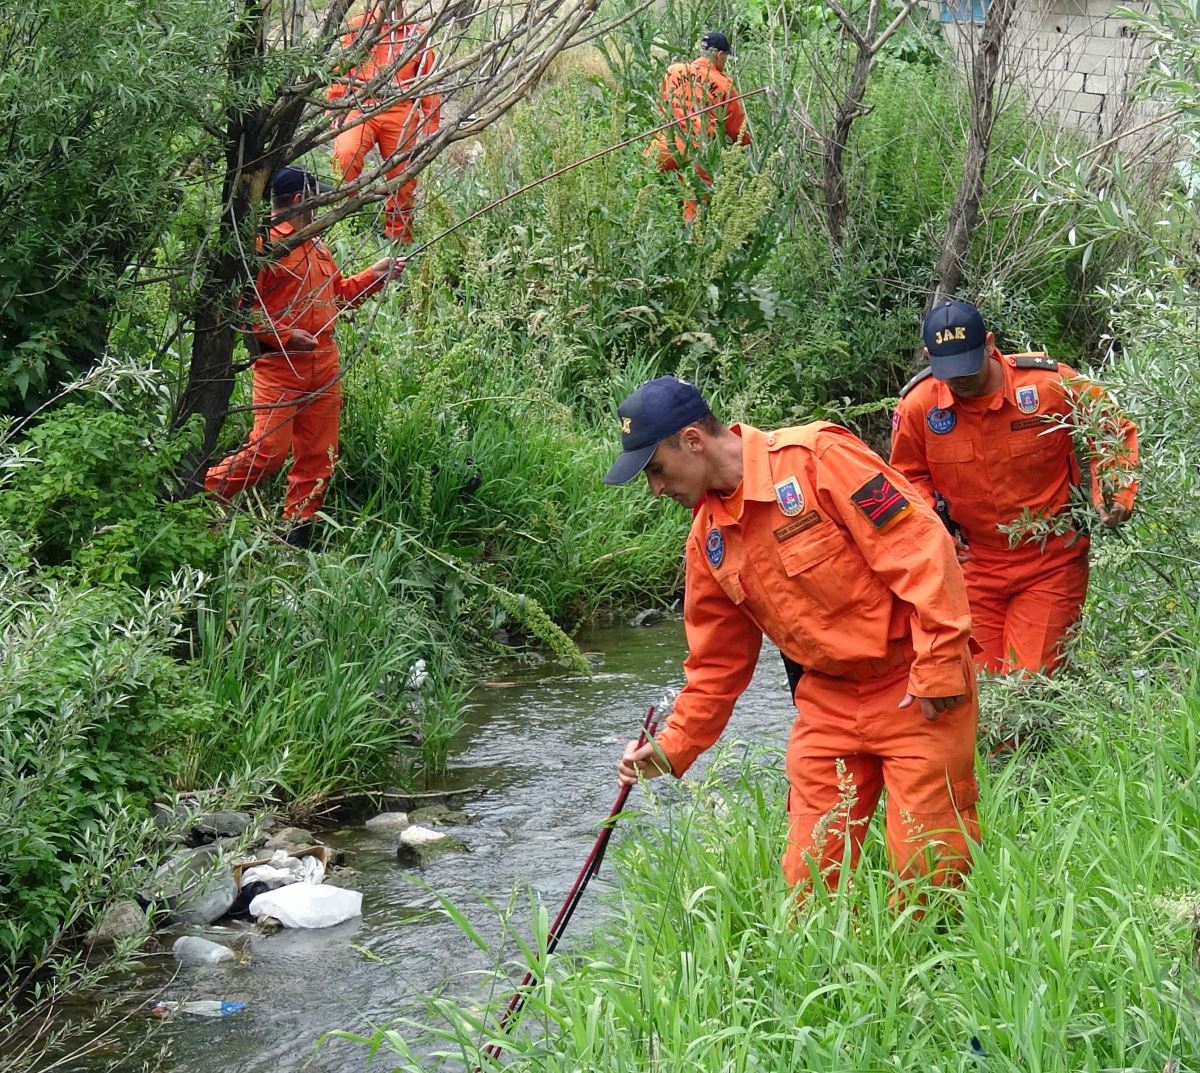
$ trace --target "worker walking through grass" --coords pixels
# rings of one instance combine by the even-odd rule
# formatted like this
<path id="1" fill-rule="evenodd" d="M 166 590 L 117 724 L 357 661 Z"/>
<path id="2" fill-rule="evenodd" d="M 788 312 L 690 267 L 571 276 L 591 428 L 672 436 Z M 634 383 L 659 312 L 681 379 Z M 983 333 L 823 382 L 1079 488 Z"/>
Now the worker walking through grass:
<path id="1" fill-rule="evenodd" d="M 712 176 L 700 162 L 708 153 L 709 146 L 726 142 L 749 144 L 750 137 L 743 108 L 730 77 L 724 73 L 726 62 L 734 53 L 727 37 L 722 31 L 710 30 L 701 39 L 701 55 L 691 62 L 670 64 L 662 85 L 662 98 L 668 118 L 674 114 L 678 122 L 668 131 L 660 132 L 650 145 L 646 153 L 656 160 L 659 172 L 675 171 L 685 187 L 712 186 Z M 685 197 L 683 204 L 684 223 L 691 223 L 698 213 L 696 197 Z M 700 116 L 692 113 L 727 102 L 725 108 L 713 108 Z"/>
<path id="2" fill-rule="evenodd" d="M 337 114 L 336 122 L 342 128 L 334 143 L 334 160 L 344 182 L 351 183 L 361 175 L 368 152 L 377 147 L 389 181 L 401 176 L 407 164 L 405 157 L 420 137 L 431 137 L 440 127 L 441 96 L 435 93 L 407 96 L 435 71 L 436 55 L 426 42 L 426 26 L 407 20 L 403 4 L 374 1 L 368 11 L 352 18 L 342 43 L 347 50 L 362 50 L 363 56 L 330 86 L 326 97 L 332 102 L 353 102 L 354 107 Z M 394 241 L 411 244 L 417 180 L 414 176 L 401 183 L 390 195 L 386 204 L 385 234 Z"/>
<path id="3" fill-rule="evenodd" d="M 359 303 L 378 291 L 403 269 L 403 259 L 385 257 L 360 274 L 344 278 L 323 242 L 308 238 L 257 271 L 249 325 L 250 345 L 258 352 L 253 362 L 253 429 L 243 447 L 208 470 L 205 480 L 207 490 L 224 498 L 248 488 L 281 469 L 290 454 L 295 457 L 288 475 L 283 517 L 294 524 L 287 532 L 288 541 L 306 546 L 311 537 L 311 519 L 322 505 L 336 460 L 341 403 L 340 358 L 333 327 L 342 308 Z M 272 223 L 269 236 L 271 243 L 282 243 L 313 221 L 312 197 L 332 189 L 300 167 L 280 168 L 272 178 Z"/>
<path id="4" fill-rule="evenodd" d="M 932 506 L 939 501 L 957 531 L 980 661 L 989 671 L 1053 671 L 1059 664 L 1068 634 L 1079 618 L 1087 590 L 1089 539 L 1070 516 L 1071 490 L 1080 485 L 1084 466 L 1089 466 L 1093 500 L 1104 525 L 1116 528 L 1130 517 L 1137 488 L 1130 471 L 1137 461 L 1137 431 L 1103 391 L 1044 353 L 1002 355 L 975 306 L 951 300 L 935 307 L 924 320 L 923 335 L 929 366 L 905 386 L 893 420 L 891 462 Z M 1082 465 L 1076 454 L 1072 433 L 1081 420 L 1081 407 L 1091 408 L 1098 425 Z M 1044 533 L 1012 537 L 1003 529 L 1024 519 L 1047 528 Z"/>

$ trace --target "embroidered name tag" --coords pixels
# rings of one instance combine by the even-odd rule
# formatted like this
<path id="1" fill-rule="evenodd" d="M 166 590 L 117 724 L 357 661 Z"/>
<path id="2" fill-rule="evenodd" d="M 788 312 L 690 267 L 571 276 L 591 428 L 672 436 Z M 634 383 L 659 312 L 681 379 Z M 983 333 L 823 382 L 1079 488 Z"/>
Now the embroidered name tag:
<path id="1" fill-rule="evenodd" d="M 807 513 L 793 521 L 778 528 L 773 531 L 776 540 L 781 543 L 818 524 L 820 520 L 820 514 L 814 510 Z"/>
<path id="2" fill-rule="evenodd" d="M 1035 427 L 1048 427 L 1047 421 L 1041 417 L 1028 418 L 1010 421 L 1010 428 L 1013 432 Z"/>
<path id="3" fill-rule="evenodd" d="M 911 506 L 909 502 L 882 473 L 878 473 L 855 492 L 851 498 L 859 509 L 876 528 L 882 530 L 910 512 Z"/>

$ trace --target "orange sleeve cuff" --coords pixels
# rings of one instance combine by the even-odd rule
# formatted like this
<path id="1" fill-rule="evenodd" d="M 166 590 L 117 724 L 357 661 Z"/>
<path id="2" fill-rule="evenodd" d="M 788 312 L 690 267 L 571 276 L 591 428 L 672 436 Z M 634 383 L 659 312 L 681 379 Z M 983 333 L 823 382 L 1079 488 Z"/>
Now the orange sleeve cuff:
<path id="1" fill-rule="evenodd" d="M 678 779 L 690 768 L 706 749 L 693 741 L 679 728 L 671 726 L 669 720 L 667 727 L 656 736 L 656 742 L 671 764 L 671 774 Z"/>
<path id="2" fill-rule="evenodd" d="M 365 300 L 383 288 L 389 277 L 377 275 L 372 267 L 352 276 L 340 278 L 334 285 L 339 297 L 348 304 L 355 305 Z"/>
<path id="3" fill-rule="evenodd" d="M 964 674 L 964 666 L 961 654 L 952 657 L 926 658 L 916 657 L 910 669 L 908 690 L 913 696 L 930 698 L 960 696 L 968 692 L 967 684 Z"/>

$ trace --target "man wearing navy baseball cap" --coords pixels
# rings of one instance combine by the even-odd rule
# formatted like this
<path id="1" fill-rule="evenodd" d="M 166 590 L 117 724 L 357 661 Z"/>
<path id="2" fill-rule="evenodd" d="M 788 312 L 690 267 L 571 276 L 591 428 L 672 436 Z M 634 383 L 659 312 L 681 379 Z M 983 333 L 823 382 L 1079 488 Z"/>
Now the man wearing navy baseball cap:
<path id="1" fill-rule="evenodd" d="M 252 408 L 255 420 L 249 437 L 239 449 L 206 471 L 205 487 L 219 498 L 228 498 L 280 470 L 291 455 L 283 512 L 285 541 L 307 547 L 313 536 L 313 519 L 322 506 L 337 458 L 341 400 L 340 357 L 333 329 L 342 310 L 357 305 L 399 276 L 406 263 L 401 258 L 385 257 L 361 273 L 344 278 L 327 247 L 314 236 L 297 243 L 257 272 L 245 335 L 253 360 Z M 314 198 L 333 189 L 304 168 L 290 164 L 275 170 L 270 185 L 272 214 L 269 238 L 272 246 L 282 246 L 316 218 Z"/>
<path id="2" fill-rule="evenodd" d="M 700 39 L 701 56 L 690 62 L 669 65 L 662 87 L 662 96 L 668 119 L 673 115 L 678 121 L 669 132 L 659 132 L 646 150 L 646 156 L 657 160 L 658 171 L 675 171 L 683 184 L 699 189 L 700 200 L 708 201 L 704 189 L 712 184 L 711 174 L 700 162 L 710 163 L 725 141 L 746 145 L 750 142 L 745 113 L 732 80 L 724 72 L 727 59 L 734 54 L 726 33 L 709 29 Z M 698 213 L 697 197 L 687 197 L 684 201 L 684 223 L 691 223 Z"/>
<path id="3" fill-rule="evenodd" d="M 848 839 L 852 865 L 885 784 L 889 792 L 887 837 L 892 865 L 902 878 L 925 875 L 934 883 L 952 883 L 969 867 L 971 844 L 978 839 L 974 758 L 977 709 L 965 589 L 949 535 L 904 479 L 846 429 L 822 422 L 771 432 L 719 422 L 696 386 L 668 375 L 646 382 L 617 407 L 622 452 L 603 480 L 623 485 L 643 472 L 652 495 L 673 499 L 694 513 L 685 555 L 686 685 L 655 741 L 628 745 L 617 767 L 623 785 L 670 771 L 678 777 L 718 738 L 755 669 L 764 635 L 779 648 L 787 664 L 798 715 L 788 748 L 790 831 L 782 867 L 789 883 L 837 882 Z M 846 777 L 856 785 L 850 814 L 831 826 L 826 818 L 844 806 Z"/>
<path id="4" fill-rule="evenodd" d="M 1069 511 L 1073 488 L 1080 485 L 1081 470 L 1071 431 L 1080 413 L 1101 403 L 1105 433 L 1090 445 L 1093 498 L 1102 523 L 1112 528 L 1126 521 L 1132 510 L 1136 487 L 1130 471 L 1137 461 L 1137 429 L 1117 412 L 1101 389 L 1083 380 L 1076 371 L 1041 352 L 1003 355 L 975 305 L 957 300 L 938 303 L 924 318 L 923 337 L 929 366 L 906 385 L 893 420 L 892 462 L 939 511 L 959 542 L 982 665 L 991 671 L 1052 671 L 1061 660 L 1066 637 L 1080 615 L 1088 580 L 1087 533 L 1059 520 L 1045 539 L 1031 531 L 1014 542 L 1007 528 L 1027 517 L 1053 519 Z"/>

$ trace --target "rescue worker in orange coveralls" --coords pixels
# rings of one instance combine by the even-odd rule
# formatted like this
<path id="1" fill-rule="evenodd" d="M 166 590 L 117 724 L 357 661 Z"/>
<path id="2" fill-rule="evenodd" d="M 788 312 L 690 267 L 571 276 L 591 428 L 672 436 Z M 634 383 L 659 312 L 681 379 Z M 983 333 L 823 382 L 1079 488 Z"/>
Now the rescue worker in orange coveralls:
<path id="1" fill-rule="evenodd" d="M 412 149 L 419 137 L 435 135 L 440 125 L 441 96 L 435 93 L 388 103 L 431 75 L 436 63 L 435 52 L 423 42 L 427 27 L 405 21 L 404 4 L 373 0 L 369 10 L 352 18 L 342 42 L 346 49 L 368 49 L 365 56 L 327 90 L 328 100 L 353 105 L 335 120 L 342 129 L 334 142 L 333 156 L 344 183 L 354 182 L 362 173 L 366 155 L 376 146 L 384 164 Z M 390 195 L 386 204 L 385 234 L 395 242 L 411 243 L 417 178 L 406 180 Z M 386 176 L 392 180 L 402 173 L 407 163 L 402 159 L 386 168 Z"/>
<path id="2" fill-rule="evenodd" d="M 1111 400 L 1098 388 L 1083 381 L 1073 369 L 1040 353 L 1003 355 L 975 306 L 950 300 L 929 311 L 922 332 L 930 365 L 906 385 L 894 416 L 891 462 L 931 505 L 940 497 L 940 509 L 951 519 L 958 536 L 980 661 L 990 672 L 1051 671 L 1060 663 L 1066 634 L 1079 619 L 1088 581 L 1088 537 L 1068 525 L 1042 542 L 1031 534 L 1011 547 L 1008 535 L 998 530 L 1028 514 L 1052 519 L 1067 510 L 1072 486 L 1081 482 L 1072 436 L 1075 400 L 1087 395 L 1110 407 L 1102 419 L 1122 445 L 1094 459 L 1093 497 L 1104 525 L 1114 528 L 1130 518 L 1137 486 L 1127 471 L 1137 462 L 1137 433 L 1133 424 L 1111 409 Z"/>
<path id="3" fill-rule="evenodd" d="M 344 279 L 325 245 L 315 238 L 304 241 L 260 269 L 255 280 L 250 332 L 258 354 L 253 363 L 252 406 L 255 414 L 251 435 L 240 449 L 206 471 L 205 488 L 224 499 L 280 470 L 290 453 L 295 456 L 288 476 L 283 517 L 292 524 L 284 539 L 305 547 L 311 538 L 311 518 L 321 507 L 336 459 L 341 401 L 339 354 L 332 330 L 341 308 L 357 304 L 378 291 L 404 268 L 403 259 L 386 257 L 356 276 Z M 299 167 L 281 167 L 272 178 L 271 243 L 281 242 L 312 221 L 316 210 L 305 206 L 307 197 L 333 189 Z"/>
<path id="4" fill-rule="evenodd" d="M 929 874 L 935 883 L 953 882 L 969 868 L 971 843 L 978 839 L 974 761 L 978 711 L 966 594 L 952 539 L 908 483 L 846 429 L 822 421 L 768 433 L 748 426 L 719 423 L 696 388 L 671 376 L 646 382 L 619 406 L 623 451 L 603 480 L 624 485 L 644 471 L 652 495 L 669 497 L 694 512 L 685 558 L 686 684 L 656 741 L 627 745 L 617 771 L 622 785 L 669 771 L 678 778 L 720 736 L 754 671 L 764 634 L 803 671 L 793 694 L 797 712 L 787 751 L 790 824 L 782 871 L 792 885 L 809 881 L 814 866 L 831 886 L 837 883 L 847 836 L 854 863 L 882 790 L 887 787 L 886 832 L 891 864 L 903 879 Z"/>
<path id="5" fill-rule="evenodd" d="M 719 123 L 730 142 L 750 143 L 750 136 L 745 124 L 745 113 L 731 79 L 723 73 L 726 62 L 733 53 L 726 34 L 719 31 L 707 31 L 701 39 L 702 56 L 690 62 L 669 65 L 662 87 L 662 96 L 667 112 L 680 120 L 674 129 L 658 133 L 646 153 L 657 157 L 659 172 L 676 171 L 684 185 L 695 185 L 684 169 L 691 158 L 703 154 L 704 147 L 715 142 Z M 692 223 L 699 209 L 696 200 L 689 198 L 683 201 L 684 223 Z M 711 176 L 700 164 L 693 161 L 691 167 L 699 181 L 706 186 L 711 186 Z M 702 114 L 684 118 L 701 109 L 728 101 L 724 109 L 718 107 Z M 668 142 L 667 133 L 672 138 L 673 148 Z"/>

